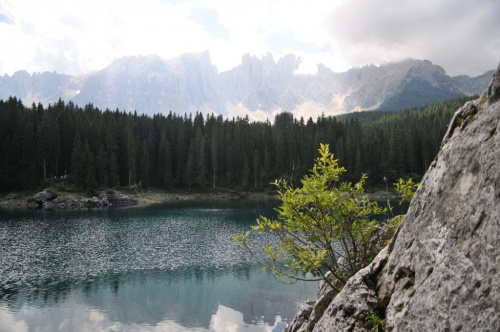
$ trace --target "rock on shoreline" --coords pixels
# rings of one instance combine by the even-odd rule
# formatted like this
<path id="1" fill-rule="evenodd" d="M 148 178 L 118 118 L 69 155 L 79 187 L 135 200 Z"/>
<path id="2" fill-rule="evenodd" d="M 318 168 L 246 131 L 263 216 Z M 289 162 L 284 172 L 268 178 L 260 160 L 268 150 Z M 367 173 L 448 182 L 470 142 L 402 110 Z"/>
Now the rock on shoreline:
<path id="1" fill-rule="evenodd" d="M 176 201 L 234 201 L 257 200 L 275 200 L 279 199 L 276 194 L 269 192 L 215 192 L 197 193 L 171 193 L 154 190 L 140 193 L 130 194 L 124 194 L 118 191 L 103 191 L 95 196 L 90 198 L 67 192 L 57 195 L 50 189 L 46 189 L 28 198 L 27 199 L 26 194 L 14 193 L 9 194 L 0 199 L 0 207 L 7 208 L 35 209 L 39 208 L 46 209 L 84 209 L 88 208 L 95 209 L 111 207 L 141 207 L 153 204 Z"/>
<path id="2" fill-rule="evenodd" d="M 31 207 L 50 210 L 51 209 L 86 209 L 84 208 L 97 209 L 106 208 L 112 206 L 131 206 L 138 203 L 137 199 L 128 196 L 117 191 L 111 192 L 103 192 L 98 195 L 91 198 L 87 198 L 73 194 L 58 195 L 46 189 L 40 192 L 27 199 L 28 204 L 31 204 Z"/>

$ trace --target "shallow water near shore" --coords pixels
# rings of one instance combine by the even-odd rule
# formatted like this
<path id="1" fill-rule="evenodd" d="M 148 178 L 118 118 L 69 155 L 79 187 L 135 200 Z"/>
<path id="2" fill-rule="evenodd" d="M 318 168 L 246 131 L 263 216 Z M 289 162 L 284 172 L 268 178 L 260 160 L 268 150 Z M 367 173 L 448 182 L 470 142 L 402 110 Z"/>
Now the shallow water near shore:
<path id="1" fill-rule="evenodd" d="M 94 331 L 98 330 L 119 331 L 281 331 L 292 318 L 301 302 L 308 298 L 315 298 L 317 283 L 301 283 L 286 285 L 277 282 L 269 272 L 263 270 L 246 252 L 230 241 L 231 235 L 247 230 L 260 214 L 272 215 L 276 202 L 185 202 L 181 201 L 135 209 L 90 210 L 86 211 L 0 210 L 0 331 Z M 269 242 L 271 238 L 261 237 L 256 245 L 261 246 Z"/>

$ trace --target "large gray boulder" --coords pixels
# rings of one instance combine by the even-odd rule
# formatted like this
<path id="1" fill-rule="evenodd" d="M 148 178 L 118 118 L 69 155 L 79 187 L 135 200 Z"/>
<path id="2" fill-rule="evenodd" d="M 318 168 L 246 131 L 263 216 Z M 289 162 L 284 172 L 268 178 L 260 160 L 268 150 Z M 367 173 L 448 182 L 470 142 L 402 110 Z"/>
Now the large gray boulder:
<path id="1" fill-rule="evenodd" d="M 108 203 L 106 204 L 117 206 L 125 206 L 137 204 L 137 199 L 128 196 L 117 191 L 110 193 L 102 193 L 99 195 L 99 199 Z"/>
<path id="2" fill-rule="evenodd" d="M 500 331 L 500 113 L 500 65 L 488 90 L 477 100 L 467 104 L 456 112 L 437 158 L 426 174 L 397 236 L 392 253 L 377 282 L 378 297 L 389 301 L 385 311 L 388 331 Z"/>
<path id="3" fill-rule="evenodd" d="M 17 198 L 17 195 L 14 193 L 9 193 L 6 197 L 7 200 L 12 200 Z"/>
<path id="4" fill-rule="evenodd" d="M 56 198 L 58 196 L 57 195 L 51 192 L 46 189 L 43 190 L 43 191 L 36 194 L 27 200 L 30 202 L 34 202 L 40 205 L 44 203 L 52 200 Z"/>
<path id="5" fill-rule="evenodd" d="M 387 331 L 500 331 L 500 114 L 500 65 L 487 91 L 477 100 L 466 104 L 456 112 L 445 137 L 439 154 L 424 177 L 406 216 L 389 246 L 382 250 L 372 263 L 350 279 L 344 288 L 330 303 L 323 315 L 314 326 L 312 331 L 370 331 L 374 324 L 367 317 L 374 314 L 385 321 Z"/>

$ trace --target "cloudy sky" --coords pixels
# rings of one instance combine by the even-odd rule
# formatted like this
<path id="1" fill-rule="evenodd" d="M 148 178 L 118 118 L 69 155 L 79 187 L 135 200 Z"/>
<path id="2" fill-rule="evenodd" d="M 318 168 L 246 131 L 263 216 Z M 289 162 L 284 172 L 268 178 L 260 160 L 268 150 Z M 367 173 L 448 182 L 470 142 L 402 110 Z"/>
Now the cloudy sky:
<path id="1" fill-rule="evenodd" d="M 377 64 L 409 58 L 427 59 L 442 66 L 451 75 L 465 74 L 475 76 L 497 67 L 500 60 L 500 1 L 495 0 L 250 0 L 4 0 L 0 0 L 0 74 L 11 74 L 22 68 L 30 72 L 53 71 L 76 75 L 104 68 L 115 59 L 123 56 L 156 54 L 167 59 L 186 53 L 209 51 L 212 61 L 221 72 L 238 65 L 245 53 L 260 56 L 270 52 L 277 58 L 288 53 L 294 53 L 303 59 L 299 72 L 315 73 L 317 63 L 322 63 L 338 72 L 371 63 Z"/>

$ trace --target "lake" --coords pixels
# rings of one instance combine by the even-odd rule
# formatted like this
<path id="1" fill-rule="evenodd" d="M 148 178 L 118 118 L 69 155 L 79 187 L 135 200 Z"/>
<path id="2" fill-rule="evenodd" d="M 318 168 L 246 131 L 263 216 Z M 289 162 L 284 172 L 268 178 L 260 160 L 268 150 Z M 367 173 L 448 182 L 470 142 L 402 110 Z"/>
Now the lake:
<path id="1" fill-rule="evenodd" d="M 0 331 L 282 331 L 286 322 L 290 322 L 300 304 L 308 298 L 316 298 L 317 283 L 299 283 L 287 285 L 277 282 L 269 272 L 263 270 L 248 253 L 230 241 L 232 235 L 248 229 L 260 214 L 272 214 L 273 203 L 243 202 L 175 202 L 142 208 L 76 211 L 44 211 L 0 210 Z M 269 242 L 270 238 L 261 237 L 258 246 Z"/>

